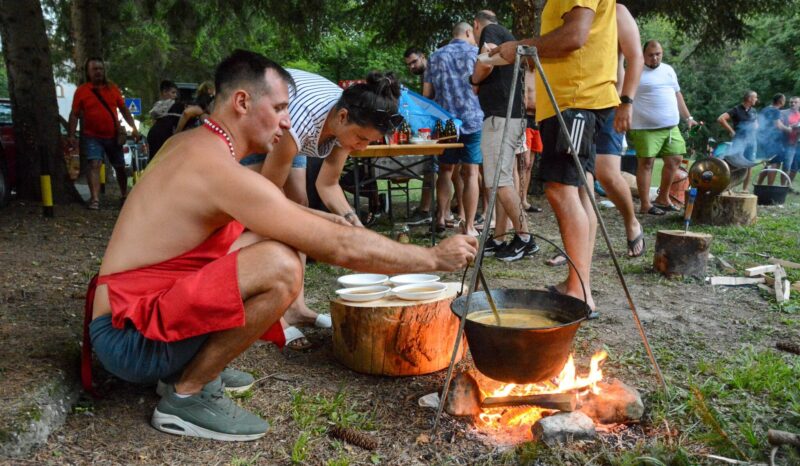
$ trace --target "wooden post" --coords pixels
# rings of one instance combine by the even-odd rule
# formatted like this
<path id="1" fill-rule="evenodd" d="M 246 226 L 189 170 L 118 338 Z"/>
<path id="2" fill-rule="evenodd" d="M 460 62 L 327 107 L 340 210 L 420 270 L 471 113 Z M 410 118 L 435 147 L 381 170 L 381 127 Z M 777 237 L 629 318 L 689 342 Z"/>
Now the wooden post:
<path id="1" fill-rule="evenodd" d="M 668 277 L 679 276 L 693 276 L 704 277 L 706 273 L 706 268 L 711 242 L 714 236 L 707 234 L 690 232 L 686 233 L 682 230 L 662 230 L 657 232 L 654 257 L 654 268 Z"/>
<path id="2" fill-rule="evenodd" d="M 450 283 L 442 298 L 424 301 L 405 301 L 391 296 L 377 301 L 358 303 L 336 299 L 331 302 L 331 315 L 333 323 L 333 349 L 335 358 L 349 368 L 361 373 L 396 376 L 428 374 L 448 367 L 458 328 L 458 318 L 450 311 L 450 305 L 459 288 L 459 284 Z M 463 356 L 467 341 L 461 341 L 459 359 Z"/>
<path id="3" fill-rule="evenodd" d="M 757 196 L 747 193 L 740 193 L 726 192 L 716 196 L 698 194 L 692 217 L 692 221 L 697 224 L 704 224 L 720 226 L 727 225 L 737 225 L 746 226 L 754 223 L 757 216 Z"/>

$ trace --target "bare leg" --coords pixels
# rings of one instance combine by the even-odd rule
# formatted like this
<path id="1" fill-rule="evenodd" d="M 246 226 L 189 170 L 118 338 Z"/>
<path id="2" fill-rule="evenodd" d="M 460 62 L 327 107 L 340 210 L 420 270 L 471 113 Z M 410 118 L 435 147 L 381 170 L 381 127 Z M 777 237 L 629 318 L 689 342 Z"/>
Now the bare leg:
<path id="1" fill-rule="evenodd" d="M 89 169 L 87 175 L 87 182 L 89 187 L 90 193 L 90 201 L 99 201 L 100 182 L 99 177 L 100 171 L 100 167 L 102 164 L 102 160 L 89 160 Z"/>
<path id="2" fill-rule="evenodd" d="M 650 191 L 652 168 L 655 160 L 651 157 L 639 157 L 637 160 L 637 173 L 636 175 L 637 187 L 640 199 L 640 213 L 647 213 L 652 206 L 650 200 Z"/>
<path id="3" fill-rule="evenodd" d="M 748 192 L 748 189 L 751 177 L 752 170 L 751 168 L 747 168 L 742 187 L 743 192 Z"/>
<path id="4" fill-rule="evenodd" d="M 449 211 L 450 201 L 452 195 L 451 186 L 451 179 L 456 166 L 451 164 L 446 164 L 440 163 L 440 172 L 437 181 L 437 206 L 436 225 L 444 225 Z"/>
<path id="5" fill-rule="evenodd" d="M 664 206 L 670 206 L 672 203 L 669 195 L 671 186 L 682 160 L 682 155 L 673 155 L 669 156 L 663 157 L 664 166 L 662 171 L 659 192 L 655 202 Z"/>
<path id="6" fill-rule="evenodd" d="M 452 176 L 452 180 L 455 191 L 455 198 L 457 211 L 458 218 L 465 219 L 464 196 L 464 185 L 463 178 L 464 164 L 459 163 L 455 168 Z"/>
<path id="7" fill-rule="evenodd" d="M 517 169 L 519 173 L 519 185 L 518 195 L 522 202 L 523 209 L 526 210 L 531 207 L 527 200 L 527 194 L 530 183 L 532 164 L 532 159 L 530 150 L 528 150 L 517 156 Z"/>
<path id="8" fill-rule="evenodd" d="M 608 197 L 616 207 L 622 216 L 626 231 L 627 240 L 630 241 L 637 237 L 642 231 L 641 225 L 636 218 L 630 189 L 627 183 L 622 176 L 620 168 L 621 164 L 621 157 L 607 154 L 597 154 L 596 165 L 597 178 L 606 192 Z M 633 255 L 637 255 L 641 252 L 642 244 L 636 244 L 636 249 L 632 250 Z"/>
<path id="9" fill-rule="evenodd" d="M 421 194 L 420 204 L 419 209 L 421 212 L 430 213 L 431 211 L 432 195 L 432 190 L 435 185 L 436 174 L 432 172 L 424 174 L 423 181 L 423 188 Z"/>
<path id="10" fill-rule="evenodd" d="M 302 280 L 302 266 L 296 252 L 289 247 L 273 241 L 262 241 L 246 247 L 239 252 L 237 272 L 240 290 L 244 303 L 246 325 L 212 334 L 193 360 L 188 364 L 175 388 L 178 394 L 191 394 L 199 392 L 206 384 L 216 378 L 226 365 L 244 351 L 273 324 L 280 318 L 284 311 L 298 294 Z"/>
<path id="11" fill-rule="evenodd" d="M 556 216 L 565 250 L 575 264 L 586 285 L 587 303 L 591 309 L 595 308 L 589 281 L 589 276 L 591 265 L 591 258 L 594 239 L 589 237 L 592 231 L 596 230 L 596 219 L 592 209 L 587 211 L 578 187 L 547 181 L 545 193 Z M 570 266 L 567 280 L 557 286 L 560 292 L 583 300 L 583 292 L 577 272 Z M 592 176 L 586 175 L 591 186 L 593 182 Z"/>
<path id="12" fill-rule="evenodd" d="M 474 164 L 461 164 L 461 176 L 463 180 L 463 192 L 461 205 L 463 209 L 466 228 L 466 233 L 474 236 L 478 235 L 474 222 L 477 210 L 477 206 L 479 198 L 479 174 L 478 165 Z"/>

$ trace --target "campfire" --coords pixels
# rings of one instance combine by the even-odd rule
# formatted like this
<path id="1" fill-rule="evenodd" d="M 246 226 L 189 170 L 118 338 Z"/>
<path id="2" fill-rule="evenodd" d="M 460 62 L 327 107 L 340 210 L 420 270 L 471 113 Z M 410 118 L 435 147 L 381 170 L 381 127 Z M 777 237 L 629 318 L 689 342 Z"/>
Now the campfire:
<path id="1" fill-rule="evenodd" d="M 505 383 L 493 380 L 476 371 L 474 375 L 463 373 L 457 375 L 445 406 L 446 411 L 453 415 L 471 417 L 477 430 L 499 443 L 517 443 L 534 439 L 549 443 L 594 438 L 597 427 L 638 421 L 644 409 L 637 391 L 617 380 L 604 381 L 601 366 L 608 356 L 604 350 L 593 355 L 586 375 L 579 374 L 571 355 L 558 376 L 551 380 L 532 384 Z"/>

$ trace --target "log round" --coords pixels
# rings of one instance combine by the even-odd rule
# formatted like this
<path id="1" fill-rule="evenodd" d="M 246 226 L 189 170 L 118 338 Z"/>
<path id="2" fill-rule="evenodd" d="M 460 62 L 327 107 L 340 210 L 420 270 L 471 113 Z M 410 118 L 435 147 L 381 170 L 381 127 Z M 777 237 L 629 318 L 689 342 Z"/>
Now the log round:
<path id="1" fill-rule="evenodd" d="M 706 268 L 711 244 L 713 236 L 709 234 L 690 232 L 686 233 L 682 230 L 662 230 L 657 232 L 653 264 L 655 269 L 668 277 L 679 276 L 691 276 L 704 277 L 706 273 Z"/>
<path id="2" fill-rule="evenodd" d="M 361 373 L 396 376 L 428 374 L 448 367 L 460 320 L 450 311 L 450 305 L 461 285 L 450 282 L 444 296 L 438 299 L 423 301 L 407 301 L 392 297 L 370 302 L 358 303 L 336 299 L 331 301 L 331 314 L 333 325 L 333 349 L 335 358 L 349 368 Z M 457 361 L 463 356 L 467 342 L 462 340 Z"/>
<path id="3" fill-rule="evenodd" d="M 754 223 L 757 216 L 757 196 L 747 193 L 740 193 L 726 192 L 716 196 L 698 194 L 692 216 L 693 223 L 719 226 L 732 225 L 748 226 Z"/>

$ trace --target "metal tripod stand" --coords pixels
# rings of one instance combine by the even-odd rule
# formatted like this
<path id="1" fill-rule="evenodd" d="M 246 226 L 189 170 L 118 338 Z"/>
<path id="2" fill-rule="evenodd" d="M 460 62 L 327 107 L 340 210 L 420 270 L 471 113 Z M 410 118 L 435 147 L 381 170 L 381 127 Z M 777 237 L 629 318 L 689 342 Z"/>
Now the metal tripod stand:
<path id="1" fill-rule="evenodd" d="M 507 140 L 509 128 L 508 122 L 511 118 L 513 102 L 519 75 L 521 57 L 530 57 L 535 65 L 556 115 L 562 135 L 569 144 L 569 150 L 583 184 L 582 188 L 590 200 L 600 228 L 628 302 L 632 315 L 657 378 L 665 394 L 668 390 L 661 370 L 649 344 L 647 336 L 612 245 L 604 222 L 594 196 L 593 189 L 588 183 L 576 149 L 543 69 L 535 47 L 518 45 L 515 55 L 513 77 L 502 137 L 502 142 Z M 463 335 L 467 316 L 466 312 L 461 317 L 458 331 L 433 427 L 435 433 L 446 401 L 452 378 L 456 360 Z M 479 246 L 470 280 L 468 293 L 464 309 L 469 309 L 482 264 L 484 246 L 488 236 L 489 228 L 484 228 L 480 237 Z M 490 219 L 494 211 L 500 175 L 500 169 L 495 172 L 489 199 L 488 210 L 483 217 Z M 514 157 L 513 153 L 508 154 L 504 153 L 507 144 L 501 144 L 500 160 L 507 156 Z"/>

